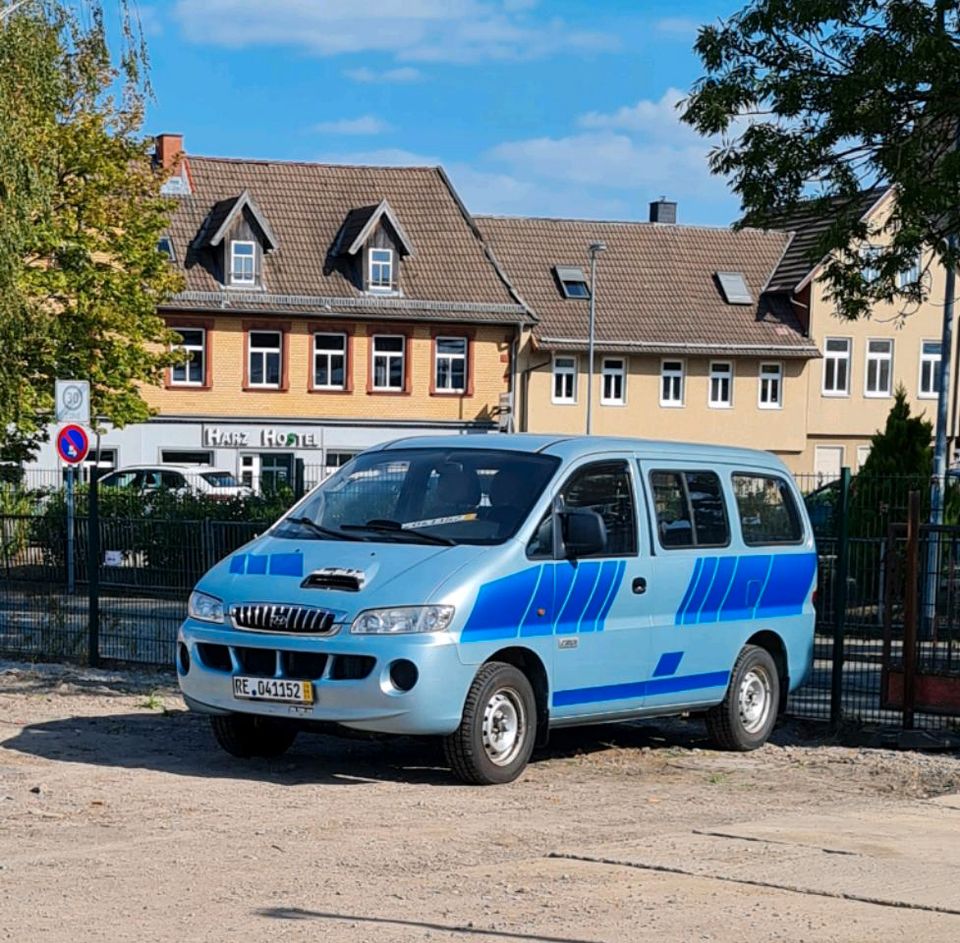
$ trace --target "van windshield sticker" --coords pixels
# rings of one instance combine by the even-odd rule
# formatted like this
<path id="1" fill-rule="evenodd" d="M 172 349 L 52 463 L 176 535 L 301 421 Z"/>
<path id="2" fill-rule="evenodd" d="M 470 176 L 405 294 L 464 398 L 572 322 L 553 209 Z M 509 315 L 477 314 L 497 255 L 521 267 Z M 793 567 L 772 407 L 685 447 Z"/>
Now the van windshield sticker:
<path id="1" fill-rule="evenodd" d="M 409 530 L 461 522 L 476 520 L 478 516 L 476 512 L 462 514 L 402 523 L 401 529 Z"/>

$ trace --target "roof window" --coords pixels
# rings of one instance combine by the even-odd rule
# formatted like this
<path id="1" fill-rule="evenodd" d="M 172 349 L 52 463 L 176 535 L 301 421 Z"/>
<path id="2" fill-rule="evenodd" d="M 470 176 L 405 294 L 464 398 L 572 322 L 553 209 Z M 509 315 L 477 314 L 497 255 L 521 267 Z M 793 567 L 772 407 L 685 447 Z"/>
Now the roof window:
<path id="1" fill-rule="evenodd" d="M 716 272 L 716 277 L 725 300 L 730 305 L 748 305 L 753 303 L 753 299 L 742 272 Z"/>
<path id="2" fill-rule="evenodd" d="M 583 270 L 578 267 L 562 266 L 556 266 L 555 271 L 564 297 L 570 299 L 585 299 L 590 297 L 590 291 Z"/>
<path id="3" fill-rule="evenodd" d="M 171 237 L 167 236 L 161 236 L 158 240 L 157 248 L 159 252 L 167 257 L 170 262 L 175 261 L 175 255 L 173 243 Z"/>

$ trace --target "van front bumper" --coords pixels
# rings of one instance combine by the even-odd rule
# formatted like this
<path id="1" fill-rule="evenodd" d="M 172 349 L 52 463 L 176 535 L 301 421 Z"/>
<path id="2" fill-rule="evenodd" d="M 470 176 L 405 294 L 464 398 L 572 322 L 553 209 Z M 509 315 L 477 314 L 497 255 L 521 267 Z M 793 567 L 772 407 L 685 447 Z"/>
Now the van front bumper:
<path id="1" fill-rule="evenodd" d="M 346 627 L 331 636 L 299 636 L 290 634 L 249 632 L 189 619 L 180 626 L 176 663 L 180 687 L 189 709 L 212 714 L 240 712 L 274 717 L 341 724 L 354 729 L 382 733 L 418 735 L 446 735 L 458 728 L 466 697 L 477 667 L 463 664 L 458 657 L 456 639 L 445 632 L 400 636 L 352 636 Z M 313 683 L 314 703 L 305 705 L 235 698 L 232 679 L 237 676 L 301 679 Z M 407 691 L 400 690 L 391 678 L 391 667 L 404 660 L 416 668 L 416 682 Z M 406 664 L 401 679 L 407 684 L 412 674 Z"/>

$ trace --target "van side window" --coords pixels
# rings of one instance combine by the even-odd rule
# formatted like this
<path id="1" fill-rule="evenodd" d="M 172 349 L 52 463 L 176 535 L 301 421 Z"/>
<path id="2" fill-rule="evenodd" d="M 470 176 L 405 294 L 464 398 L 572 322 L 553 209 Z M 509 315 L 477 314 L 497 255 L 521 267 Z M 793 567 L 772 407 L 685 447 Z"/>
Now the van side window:
<path id="1" fill-rule="evenodd" d="M 689 547 L 726 546 L 729 542 L 729 527 L 720 480 L 715 473 L 707 471 L 654 471 L 649 475 L 656 513 L 658 538 L 661 546 L 666 549 Z"/>
<path id="2" fill-rule="evenodd" d="M 600 556 L 623 556 L 637 554 L 637 527 L 635 506 L 628 467 L 626 461 L 609 461 L 589 465 L 577 470 L 565 484 L 561 493 L 564 509 L 583 508 L 595 511 L 603 518 L 607 531 L 607 549 Z M 552 555 L 552 519 L 549 512 L 541 522 L 526 551 L 531 558 Z"/>
<path id="3" fill-rule="evenodd" d="M 732 476 L 733 489 L 737 502 L 744 542 L 750 546 L 798 542 L 802 539 L 803 527 L 793 496 L 786 482 L 780 477 L 756 474 L 736 473 Z"/>

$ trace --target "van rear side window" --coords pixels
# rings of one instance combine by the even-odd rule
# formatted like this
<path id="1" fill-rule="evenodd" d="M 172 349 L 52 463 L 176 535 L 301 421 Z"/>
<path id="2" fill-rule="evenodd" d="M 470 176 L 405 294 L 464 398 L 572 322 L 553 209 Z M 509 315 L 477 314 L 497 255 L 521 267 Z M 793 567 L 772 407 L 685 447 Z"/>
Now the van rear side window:
<path id="1" fill-rule="evenodd" d="M 709 547 L 724 546 L 729 543 L 729 527 L 720 479 L 715 473 L 707 471 L 653 471 L 650 478 L 656 513 L 658 538 L 661 546 L 666 549 L 689 547 Z"/>
<path id="2" fill-rule="evenodd" d="M 800 542 L 802 538 L 803 528 L 795 502 L 787 484 L 781 477 L 736 472 L 732 477 L 733 488 L 737 503 L 744 543 L 751 546 Z"/>

